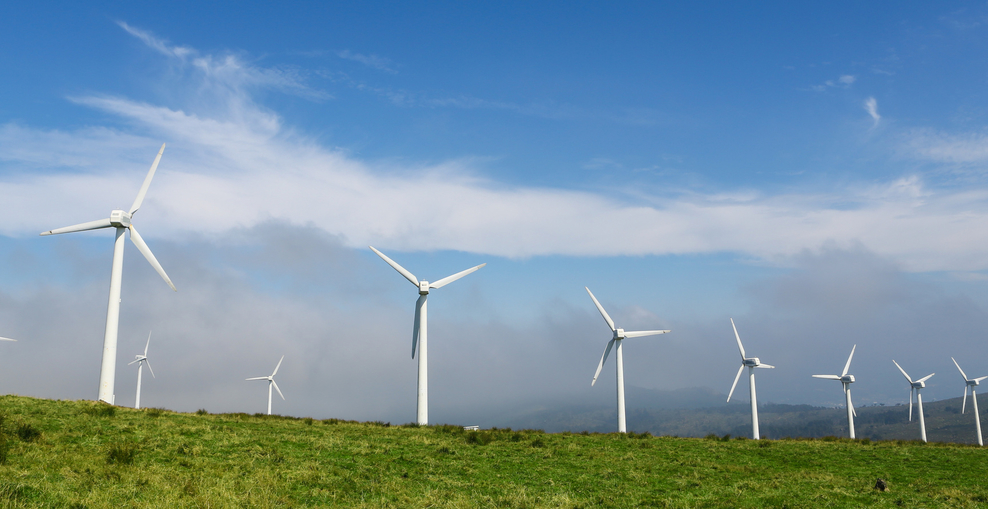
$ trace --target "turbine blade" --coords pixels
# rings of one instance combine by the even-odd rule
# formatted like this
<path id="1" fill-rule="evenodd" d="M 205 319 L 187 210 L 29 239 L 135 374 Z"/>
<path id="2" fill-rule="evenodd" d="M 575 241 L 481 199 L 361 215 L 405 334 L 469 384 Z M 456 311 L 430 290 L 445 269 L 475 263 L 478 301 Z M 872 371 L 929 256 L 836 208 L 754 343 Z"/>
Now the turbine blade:
<path id="1" fill-rule="evenodd" d="M 18 340 L 9 338 L 1 337 L 0 336 L 0 340 L 5 341 L 10 341 L 15 342 Z"/>
<path id="2" fill-rule="evenodd" d="M 915 390 L 912 386 L 910 386 L 909 405 L 909 420 L 911 423 L 913 408 L 913 394 Z"/>
<path id="3" fill-rule="evenodd" d="M 271 382 L 273 385 L 273 386 L 278 393 L 282 398 L 284 401 L 285 399 L 285 398 L 281 391 L 276 382 L 272 379 Z"/>
<path id="4" fill-rule="evenodd" d="M 592 299 L 595 305 L 599 311 L 612 332 L 617 331 L 614 323 L 602 306 L 589 289 L 590 288 L 586 287 L 585 288 Z"/>
<path id="5" fill-rule="evenodd" d="M 955 365 L 958 369 L 966 381 L 969 379 L 960 367 L 956 360 L 952 357 L 951 358 Z"/>
<path id="6" fill-rule="evenodd" d="M 739 369 L 727 399 L 727 402 L 729 402 L 731 398 L 745 366 L 742 364 Z"/>
<path id="7" fill-rule="evenodd" d="M 917 382 L 924 382 L 936 374 L 934 373 L 932 373 L 916 381 Z"/>
<path id="8" fill-rule="evenodd" d="M 133 361 L 130 362 L 126 365 L 131 365 L 135 363 L 139 362 L 144 359 L 142 359 L 138 358 Z"/>
<path id="9" fill-rule="evenodd" d="M 485 263 L 479 265 L 462 271 L 447 277 L 431 283 L 429 285 L 430 288 L 440 288 L 469 274 L 478 270 L 486 265 Z"/>
<path id="10" fill-rule="evenodd" d="M 157 154 L 149 171 L 129 212 L 132 215 L 140 208 L 160 160 L 164 149 L 165 149 L 165 144 L 163 143 Z"/>
<path id="11" fill-rule="evenodd" d="M 965 384 L 964 389 L 963 399 L 962 406 L 962 414 L 964 414 L 966 409 L 966 399 L 968 394 L 968 390 L 969 386 Z"/>
<path id="12" fill-rule="evenodd" d="M 856 348 L 856 343 L 852 348 L 852 350 L 850 354 L 843 370 L 841 376 L 845 376 L 847 373 Z"/>
<path id="13" fill-rule="evenodd" d="M 275 376 L 279 369 L 282 362 L 284 358 L 284 355 L 283 355 L 276 366 L 273 373 L 272 373 L 271 377 Z"/>
<path id="14" fill-rule="evenodd" d="M 988 376 L 984 376 L 986 377 L 980 377 L 972 380 L 979 382 L 984 381 L 982 380 L 988 379 Z"/>
<path id="15" fill-rule="evenodd" d="M 753 367 L 757 368 L 774 369 L 775 367 L 774 365 L 762 364 L 758 364 Z"/>
<path id="16" fill-rule="evenodd" d="M 851 397 L 848 389 L 845 388 L 846 391 L 848 391 L 848 400 L 852 414 L 855 418 L 856 416 L 856 412 L 851 401 Z"/>
<path id="17" fill-rule="evenodd" d="M 244 380 L 266 380 L 269 378 L 266 376 L 262 376 L 264 377 L 258 377 L 248 378 Z"/>
<path id="18" fill-rule="evenodd" d="M 745 351 L 744 349 L 735 325 L 733 321 L 733 318 L 731 318 L 732 327 L 736 336 L 737 341 L 742 359 L 743 360 L 746 356 Z"/>
<path id="19" fill-rule="evenodd" d="M 132 241 L 138 249 L 152 266 L 170 287 L 174 291 L 178 291 L 170 279 L 140 235 L 133 224 L 129 227 L 131 233 L 130 237 Z"/>
<path id="20" fill-rule="evenodd" d="M 812 375 L 812 377 L 824 379 L 836 380 L 840 380 L 842 376 L 834 375 Z"/>
<path id="21" fill-rule="evenodd" d="M 91 230 L 111 227 L 110 218 L 105 219 L 96 220 L 70 226 L 55 229 L 40 233 L 41 236 L 68 233 Z"/>
<path id="22" fill-rule="evenodd" d="M 149 370 L 154 378 L 156 378 L 156 376 L 154 374 L 153 370 L 150 365 L 149 360 L 145 359 L 144 358 L 145 363 L 149 369 Z"/>
<path id="23" fill-rule="evenodd" d="M 913 383 L 912 379 L 909 376 L 904 370 L 901 366 L 898 365 L 896 361 L 893 360 L 893 362 L 896 366 L 902 373 L 907 380 L 911 384 Z"/>
<path id="24" fill-rule="evenodd" d="M 149 334 L 144 354 L 146 358 L 148 352 L 150 337 L 151 339 L 151 331 L 149 331 Z"/>
<path id="25" fill-rule="evenodd" d="M 414 315 L 413 333 L 412 342 L 412 350 L 411 354 L 413 359 L 415 358 L 416 350 L 420 334 L 421 318 L 421 310 L 427 299 L 428 295 L 420 295 L 416 303 L 416 307 Z"/>
<path id="26" fill-rule="evenodd" d="M 419 286 L 419 282 L 413 274 L 376 249 L 372 246 L 368 246 L 385 261 L 414 285 L 417 287 Z"/>
<path id="27" fill-rule="evenodd" d="M 615 339 L 611 339 L 607 344 L 604 351 L 601 359 L 599 363 L 592 381 L 592 386 L 594 385 L 601 371 L 605 361 L 609 354 L 615 341 Z"/>
<path id="28" fill-rule="evenodd" d="M 671 332 L 670 330 L 652 330 L 648 331 L 625 331 L 625 337 L 627 338 L 642 337 L 663 334 Z"/>

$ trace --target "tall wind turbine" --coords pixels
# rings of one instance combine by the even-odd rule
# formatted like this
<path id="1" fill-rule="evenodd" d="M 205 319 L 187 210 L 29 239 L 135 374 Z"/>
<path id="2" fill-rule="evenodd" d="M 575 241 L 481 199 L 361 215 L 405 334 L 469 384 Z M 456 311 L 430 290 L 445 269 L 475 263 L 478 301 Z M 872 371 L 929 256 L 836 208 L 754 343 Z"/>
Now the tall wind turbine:
<path id="1" fill-rule="evenodd" d="M 856 382 L 853 375 L 848 374 L 849 367 L 857 345 L 854 345 L 847 361 L 841 375 L 811 375 L 814 377 L 824 379 L 837 380 L 841 382 L 845 393 L 847 410 L 847 414 L 849 430 L 849 435 L 851 439 L 855 439 L 854 416 L 856 416 L 851 400 L 850 384 Z"/>
<path id="2" fill-rule="evenodd" d="M 113 404 L 115 399 L 114 388 L 121 288 L 122 270 L 124 247 L 124 233 L 129 230 L 131 240 L 152 266 L 172 289 L 177 290 L 132 223 L 132 218 L 142 204 L 165 147 L 163 143 L 129 211 L 113 210 L 108 218 L 42 232 L 41 236 L 115 227 L 116 232 L 111 273 L 109 294 L 98 395 L 98 399 Z"/>
<path id="3" fill-rule="evenodd" d="M 960 367 L 958 363 L 951 357 L 965 381 L 964 396 L 962 406 L 962 415 L 966 409 L 966 401 L 968 390 L 969 388 L 971 393 L 974 407 L 974 412 L 976 425 L 977 437 L 979 446 L 984 446 L 983 442 L 979 411 L 975 387 L 979 385 L 981 381 L 986 379 L 988 376 L 973 379 L 969 379 Z"/>
<path id="4" fill-rule="evenodd" d="M 747 357 L 735 325 L 731 317 L 732 327 L 734 330 L 740 352 L 742 363 L 738 371 L 727 400 L 728 403 L 731 398 L 742 373 L 745 367 L 749 367 L 749 378 L 750 398 L 753 434 L 753 439 L 757 440 L 760 439 L 759 427 L 757 411 L 757 404 L 754 371 L 755 368 L 774 368 L 775 366 L 761 363 L 760 359 L 756 357 Z"/>
<path id="5" fill-rule="evenodd" d="M 486 263 L 473 267 L 431 283 L 425 280 L 419 281 L 413 274 L 373 247 L 369 247 L 393 268 L 418 288 L 419 297 L 416 303 L 416 308 L 414 318 L 411 355 L 414 360 L 417 346 L 419 354 L 418 362 L 417 411 L 417 423 L 421 425 L 428 425 L 428 400 L 427 339 L 427 299 L 431 289 L 437 289 L 463 277 L 484 267 Z"/>
<path id="6" fill-rule="evenodd" d="M 918 406 L 920 429 L 921 427 L 921 438 L 923 442 L 927 442 L 927 437 L 925 425 L 925 419 L 923 409 L 923 405 L 920 390 L 925 387 L 925 381 L 932 377 L 936 373 L 932 373 L 918 380 L 913 381 L 907 373 L 893 359 L 893 362 L 909 382 L 910 386 L 909 411 L 909 420 L 911 421 L 912 417 L 913 401 L 913 394 L 915 393 Z"/>
<path id="7" fill-rule="evenodd" d="M 147 356 L 150 338 L 151 338 L 151 333 L 150 330 L 145 350 L 143 355 L 139 354 L 135 356 L 135 360 L 127 364 L 131 365 L 135 363 L 139 363 L 135 409 L 140 409 L 142 370 L 144 365 L 146 364 L 153 377 L 156 378 L 151 367 Z"/>
<path id="8" fill-rule="evenodd" d="M 270 376 L 247 378 L 246 380 L 268 380 L 268 399 L 267 414 L 271 416 L 272 408 L 272 386 L 285 401 L 285 399 L 277 384 L 274 380 L 274 378 L 285 356 L 283 355 L 273 372 Z"/>
<path id="9" fill-rule="evenodd" d="M 612 348 L 616 344 L 617 409 L 618 432 L 626 434 L 625 396 L 624 385 L 623 346 L 623 339 L 627 338 L 640 337 L 662 334 L 670 332 L 669 330 L 627 331 L 616 327 L 613 321 L 589 289 L 585 288 L 613 334 L 612 338 L 607 344 L 592 381 L 593 387 Z"/>

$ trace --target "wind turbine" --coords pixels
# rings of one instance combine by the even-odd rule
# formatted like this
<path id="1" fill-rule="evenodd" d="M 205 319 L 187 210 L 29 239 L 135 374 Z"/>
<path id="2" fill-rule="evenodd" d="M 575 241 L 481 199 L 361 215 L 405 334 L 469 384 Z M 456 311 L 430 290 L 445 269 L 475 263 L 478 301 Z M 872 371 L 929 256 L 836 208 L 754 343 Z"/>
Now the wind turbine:
<path id="1" fill-rule="evenodd" d="M 811 375 L 814 377 L 824 379 L 837 380 L 841 382 L 845 393 L 847 410 L 847 414 L 849 430 L 849 435 L 851 439 L 855 439 L 854 416 L 856 416 L 851 400 L 850 384 L 855 382 L 854 376 L 847 374 L 856 346 L 854 345 L 843 370 L 841 375 Z"/>
<path id="2" fill-rule="evenodd" d="M 424 280 L 420 281 L 410 272 L 370 245 L 370 248 L 393 268 L 418 288 L 419 297 L 416 303 L 416 308 L 414 318 L 411 355 L 414 360 L 417 346 L 419 351 L 418 366 L 417 423 L 421 425 L 428 425 L 428 401 L 427 340 L 427 299 L 431 289 L 437 289 L 480 269 L 487 264 L 484 263 L 431 283 Z"/>
<path id="3" fill-rule="evenodd" d="M 593 387 L 612 348 L 616 344 L 617 407 L 617 414 L 618 432 L 626 434 L 625 396 L 624 391 L 623 339 L 627 338 L 640 337 L 662 334 L 670 332 L 669 330 L 627 331 L 616 327 L 613 321 L 589 289 L 585 288 L 613 334 L 612 338 L 607 344 L 592 381 Z"/>
<path id="4" fill-rule="evenodd" d="M 932 373 L 914 382 L 907 373 L 893 359 L 893 362 L 909 382 L 910 386 L 909 413 L 909 422 L 912 418 L 913 398 L 913 393 L 915 393 L 918 406 L 919 418 L 921 433 L 921 438 L 923 442 L 927 442 L 923 405 L 920 390 L 925 387 L 925 381 L 932 377 L 936 373 Z"/>
<path id="5" fill-rule="evenodd" d="M 132 218 L 141 206 L 165 147 L 163 143 L 129 211 L 113 210 L 108 218 L 42 232 L 41 236 L 114 227 L 116 231 L 110 281 L 110 287 L 103 348 L 98 399 L 113 404 L 115 399 L 114 388 L 119 317 L 123 257 L 124 251 L 124 233 L 129 230 L 131 240 L 152 266 L 173 290 L 177 290 L 132 223 Z"/>
<path id="6" fill-rule="evenodd" d="M 135 360 L 127 364 L 131 365 L 135 363 L 139 363 L 135 409 L 140 409 L 142 370 L 146 363 L 152 376 L 156 378 L 150 365 L 147 355 L 151 333 L 150 330 L 145 350 L 143 355 L 139 354 L 135 356 Z"/>
<path id="7" fill-rule="evenodd" d="M 270 376 L 248 378 L 245 380 L 268 380 L 268 399 L 267 414 L 271 416 L 272 402 L 272 387 L 277 391 L 284 401 L 285 400 L 284 396 L 274 379 L 274 378 L 285 356 L 283 355 L 273 372 Z"/>
<path id="8" fill-rule="evenodd" d="M 753 434 L 753 439 L 758 440 L 760 437 L 757 410 L 757 404 L 754 371 L 755 368 L 776 368 L 774 366 L 761 363 L 760 359 L 756 357 L 747 357 L 735 325 L 731 317 L 732 326 L 736 337 L 740 352 L 742 363 L 738 371 L 727 400 L 728 403 L 731 398 L 742 373 L 745 367 L 749 367 L 749 376 L 750 398 L 752 422 Z"/>
<path id="9" fill-rule="evenodd" d="M 964 396 L 962 406 L 962 415 L 966 408 L 966 400 L 969 387 L 970 389 L 974 407 L 974 411 L 976 424 L 977 436 L 979 446 L 983 446 L 982 432 L 981 429 L 980 416 L 977 404 L 977 399 L 975 387 L 979 385 L 981 381 L 986 379 L 988 376 L 972 379 L 968 379 L 966 375 L 953 357 L 951 357 L 965 381 Z"/>

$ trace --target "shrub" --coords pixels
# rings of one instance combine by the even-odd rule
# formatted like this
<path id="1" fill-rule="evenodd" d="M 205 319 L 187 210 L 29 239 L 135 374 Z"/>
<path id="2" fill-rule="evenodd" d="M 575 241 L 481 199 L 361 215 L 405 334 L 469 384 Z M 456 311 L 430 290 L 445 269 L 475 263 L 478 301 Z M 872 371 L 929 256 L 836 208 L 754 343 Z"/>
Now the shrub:
<path id="1" fill-rule="evenodd" d="M 406 428 L 418 428 L 422 426 L 416 422 L 410 422 L 405 424 L 401 425 L 401 427 Z"/>
<path id="2" fill-rule="evenodd" d="M 468 444 L 481 445 L 486 445 L 493 441 L 493 434 L 488 432 L 471 431 L 467 433 L 465 439 Z"/>
<path id="3" fill-rule="evenodd" d="M 447 424 L 443 424 L 434 426 L 435 431 L 440 433 L 455 434 L 460 434 L 464 433 L 462 426 L 459 426 Z"/>
<path id="4" fill-rule="evenodd" d="M 205 409 L 200 409 L 196 411 L 196 415 L 200 415 L 200 416 L 209 414 L 207 410 Z"/>
<path id="5" fill-rule="evenodd" d="M 537 437 L 530 443 L 531 447 L 538 448 L 542 448 L 546 447 L 546 442 L 541 438 L 543 437 Z"/>
<path id="6" fill-rule="evenodd" d="M 107 452 L 107 463 L 112 464 L 129 465 L 133 463 L 137 450 L 136 446 L 130 445 L 115 445 L 117 444 L 111 446 Z"/>
<path id="7" fill-rule="evenodd" d="M 373 421 L 368 423 L 369 424 L 377 426 L 386 428 L 391 426 L 390 422 L 377 421 Z"/>
<path id="8" fill-rule="evenodd" d="M 310 417 L 307 417 L 303 419 L 304 423 L 309 426 L 313 425 L 314 419 Z"/>
<path id="9" fill-rule="evenodd" d="M 99 401 L 87 407 L 84 411 L 88 414 L 97 417 L 115 417 L 116 407 L 102 401 Z"/>
<path id="10" fill-rule="evenodd" d="M 720 440 L 726 442 L 730 440 L 731 436 L 731 434 L 727 433 L 729 434 L 725 434 Z"/>
<path id="11" fill-rule="evenodd" d="M 145 413 L 148 417 L 155 418 L 159 417 L 167 411 L 163 408 L 145 408 Z"/>
<path id="12" fill-rule="evenodd" d="M 22 423 L 17 427 L 16 432 L 17 436 L 23 441 L 28 442 L 32 442 L 37 440 L 41 436 L 41 432 L 35 428 L 31 425 L 26 423 Z"/>

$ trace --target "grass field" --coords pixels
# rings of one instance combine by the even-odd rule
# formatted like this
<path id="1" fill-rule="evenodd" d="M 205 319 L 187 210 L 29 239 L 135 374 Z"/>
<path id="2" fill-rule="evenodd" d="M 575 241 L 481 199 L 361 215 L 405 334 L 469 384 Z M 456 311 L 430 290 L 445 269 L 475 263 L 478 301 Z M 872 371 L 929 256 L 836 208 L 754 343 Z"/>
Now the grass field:
<path id="1" fill-rule="evenodd" d="M 0 398 L 4 417 L 0 460 L 0 505 L 7 507 L 267 507 L 313 506 L 346 507 L 505 507 L 513 508 L 694 507 L 988 507 L 988 450 L 962 445 L 834 440 L 764 440 L 654 437 L 647 435 L 544 433 L 537 431 L 493 430 L 469 433 L 456 426 L 423 427 L 231 414 L 184 414 L 154 409 L 138 411 L 85 401 L 56 401 L 9 396 Z M 873 490 L 877 478 L 888 480 L 889 492 Z"/>

